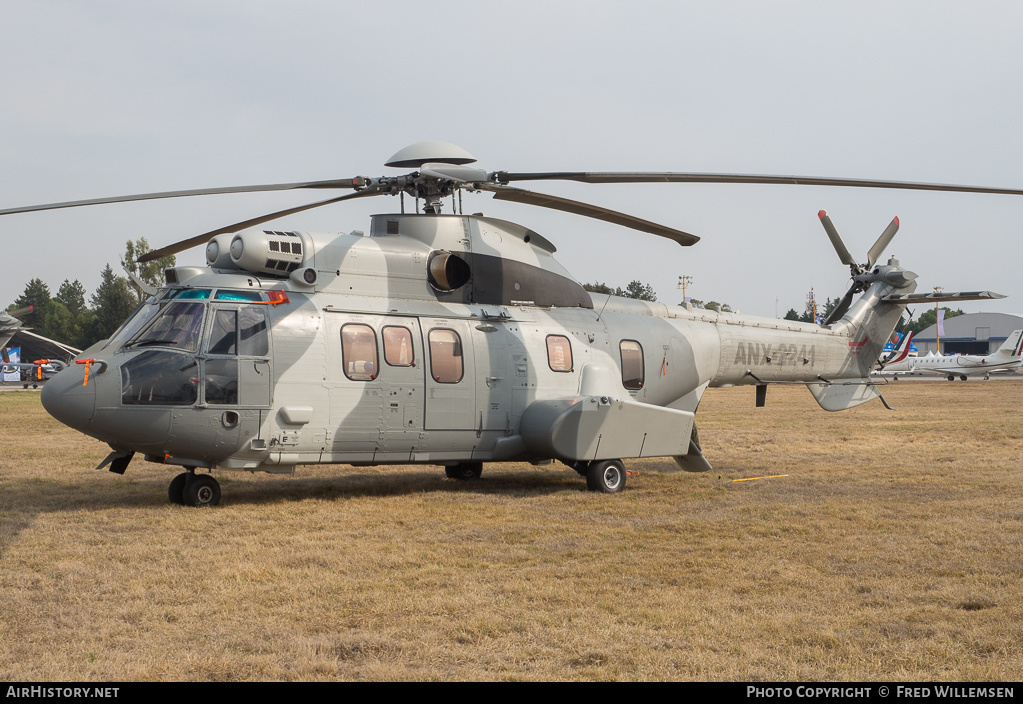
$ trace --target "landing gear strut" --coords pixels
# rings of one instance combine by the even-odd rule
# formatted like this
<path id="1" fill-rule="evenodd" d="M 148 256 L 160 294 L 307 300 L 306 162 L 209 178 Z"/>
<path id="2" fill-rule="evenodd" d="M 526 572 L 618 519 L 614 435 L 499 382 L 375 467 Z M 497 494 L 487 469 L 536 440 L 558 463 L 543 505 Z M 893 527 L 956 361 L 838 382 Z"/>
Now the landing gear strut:
<path id="1" fill-rule="evenodd" d="M 195 475 L 194 468 L 188 467 L 187 471 L 176 476 L 170 484 L 168 492 L 169 498 L 172 503 L 196 507 L 213 506 L 218 505 L 221 497 L 221 490 L 218 481 L 209 474 Z"/>

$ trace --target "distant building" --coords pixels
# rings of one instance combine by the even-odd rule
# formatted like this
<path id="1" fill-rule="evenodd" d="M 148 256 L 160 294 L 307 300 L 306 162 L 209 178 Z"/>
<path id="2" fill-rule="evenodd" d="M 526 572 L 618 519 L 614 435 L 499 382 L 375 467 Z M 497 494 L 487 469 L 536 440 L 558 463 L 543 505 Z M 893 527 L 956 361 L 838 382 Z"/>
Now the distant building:
<path id="1" fill-rule="evenodd" d="M 920 355 L 925 355 L 932 351 L 938 351 L 942 354 L 988 354 L 998 349 L 1006 339 L 1014 330 L 1023 329 L 1023 317 L 1001 313 L 970 313 L 943 320 L 944 334 L 938 336 L 937 325 L 933 325 L 914 335 L 913 342 L 918 348 Z"/>

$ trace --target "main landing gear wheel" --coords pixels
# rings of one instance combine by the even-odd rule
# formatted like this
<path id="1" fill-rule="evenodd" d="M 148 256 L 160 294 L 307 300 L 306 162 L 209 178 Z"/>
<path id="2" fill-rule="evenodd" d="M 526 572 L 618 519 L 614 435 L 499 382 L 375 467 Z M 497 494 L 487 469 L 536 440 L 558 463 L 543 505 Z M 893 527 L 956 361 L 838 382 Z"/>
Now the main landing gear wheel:
<path id="1" fill-rule="evenodd" d="M 187 479 L 187 473 L 181 473 L 174 478 L 170 484 L 168 492 L 169 500 L 173 503 L 180 505 L 184 505 L 184 490 Z"/>
<path id="2" fill-rule="evenodd" d="M 607 460 L 605 461 L 595 461 L 590 463 L 586 470 L 587 488 L 591 491 L 597 491 L 603 493 L 619 493 L 625 488 L 627 474 L 624 465 L 621 460 Z"/>
<path id="3" fill-rule="evenodd" d="M 483 462 L 465 462 L 450 466 L 445 466 L 446 477 L 461 480 L 472 480 L 479 479 L 481 475 L 483 467 Z"/>
<path id="4" fill-rule="evenodd" d="M 187 506 L 201 507 L 218 505 L 221 497 L 221 490 L 218 481 L 209 474 L 197 475 L 191 472 L 190 476 L 186 473 L 186 480 L 183 492 L 183 504 Z"/>

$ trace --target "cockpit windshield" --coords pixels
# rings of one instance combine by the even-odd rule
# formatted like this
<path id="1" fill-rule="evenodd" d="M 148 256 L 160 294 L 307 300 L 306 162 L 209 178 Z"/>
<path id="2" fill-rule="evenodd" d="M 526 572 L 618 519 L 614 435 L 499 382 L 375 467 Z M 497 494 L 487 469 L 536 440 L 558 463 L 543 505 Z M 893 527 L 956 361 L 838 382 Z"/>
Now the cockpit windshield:
<path id="1" fill-rule="evenodd" d="M 173 347 L 181 350 L 194 351 L 198 349 L 201 336 L 205 305 L 201 302 L 192 302 L 185 300 L 176 300 L 167 304 L 148 327 L 127 344 L 132 347 L 155 346 Z"/>

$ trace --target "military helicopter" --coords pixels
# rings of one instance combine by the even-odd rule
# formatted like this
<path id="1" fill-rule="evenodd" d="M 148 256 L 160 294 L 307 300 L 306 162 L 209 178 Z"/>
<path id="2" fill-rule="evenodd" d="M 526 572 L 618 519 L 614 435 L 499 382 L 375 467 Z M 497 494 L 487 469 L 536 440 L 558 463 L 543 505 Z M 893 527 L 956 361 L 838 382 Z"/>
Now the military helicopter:
<path id="1" fill-rule="evenodd" d="M 41 403 L 56 419 L 110 445 L 111 452 L 100 466 L 122 474 L 135 456 L 185 469 L 169 484 L 170 501 L 193 506 L 217 505 L 222 494 L 209 469 L 292 474 L 305 464 L 385 465 L 414 463 L 443 466 L 448 478 L 476 479 L 487 462 L 563 463 L 585 477 L 588 490 L 615 494 L 626 487 L 625 459 L 672 456 L 685 471 L 707 471 L 694 417 L 706 388 L 754 384 L 759 407 L 771 383 L 805 384 L 822 408 L 836 412 L 881 396 L 870 374 L 906 305 L 918 301 L 915 278 L 894 259 L 877 263 L 900 225 L 896 217 L 858 264 L 824 210 L 819 217 L 842 262 L 849 266 L 853 283 L 833 313 L 820 325 L 659 304 L 587 292 L 555 258 L 555 244 L 531 229 L 498 218 L 461 213 L 462 190 L 609 221 L 691 246 L 698 236 L 605 208 L 510 186 L 512 182 L 556 180 L 602 183 L 688 182 L 797 184 L 1022 194 L 1019 190 L 884 181 L 721 174 L 484 171 L 469 152 L 446 142 L 422 142 L 398 151 L 385 165 L 413 171 L 402 175 L 152 193 L 7 209 L 2 214 L 136 200 L 287 189 L 342 189 L 349 193 L 228 225 L 146 254 L 146 261 L 205 244 L 207 267 L 179 266 L 165 270 L 166 285 L 144 302 L 110 338 L 91 347 L 44 386 Z M 372 216 L 369 234 L 330 235 L 259 227 L 264 223 L 311 208 L 380 195 L 400 195 L 401 212 Z M 980 291 L 946 295 L 956 301 L 1002 297 Z M 415 200 L 415 212 L 405 212 L 405 195 Z M 450 197 L 453 213 L 441 212 Z"/>
<path id="2" fill-rule="evenodd" d="M 8 311 L 0 311 L 0 360 L 3 371 L 19 371 L 24 388 L 35 387 L 67 365 L 62 359 L 39 359 L 30 363 L 12 360 L 6 347 L 17 332 L 44 341 L 70 357 L 80 354 L 81 350 L 64 345 L 54 340 L 33 333 L 24 327 L 18 317 L 33 312 L 34 308 L 30 305 L 19 309 Z"/>

